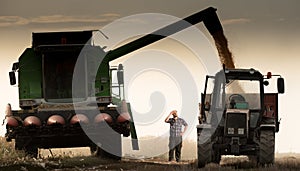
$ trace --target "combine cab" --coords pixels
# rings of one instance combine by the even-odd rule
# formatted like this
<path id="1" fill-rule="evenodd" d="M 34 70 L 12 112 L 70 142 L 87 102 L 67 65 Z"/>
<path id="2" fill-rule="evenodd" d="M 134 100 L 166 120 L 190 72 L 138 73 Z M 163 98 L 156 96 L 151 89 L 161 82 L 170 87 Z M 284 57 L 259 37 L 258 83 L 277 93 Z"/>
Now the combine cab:
<path id="1" fill-rule="evenodd" d="M 202 101 L 200 106 L 201 114 L 199 118 L 199 125 L 197 126 L 198 142 L 198 167 L 203 167 L 209 162 L 219 163 L 221 159 L 221 155 L 246 155 L 257 161 L 260 165 L 273 164 L 274 160 L 275 133 L 279 131 L 278 108 L 278 94 L 279 93 L 284 93 L 284 80 L 278 75 L 273 75 L 269 73 L 265 76 L 258 71 L 253 69 L 225 69 L 212 76 L 207 76 L 204 93 L 202 95 Z M 270 93 L 264 93 L 264 87 L 269 85 L 268 79 L 275 76 L 279 77 L 277 81 L 278 93 Z"/>

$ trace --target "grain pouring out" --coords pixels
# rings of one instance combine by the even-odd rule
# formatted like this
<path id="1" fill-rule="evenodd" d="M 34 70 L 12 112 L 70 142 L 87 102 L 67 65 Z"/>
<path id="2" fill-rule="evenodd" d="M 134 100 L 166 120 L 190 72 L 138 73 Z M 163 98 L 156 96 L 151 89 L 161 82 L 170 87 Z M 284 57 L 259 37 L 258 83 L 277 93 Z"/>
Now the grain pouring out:
<path id="1" fill-rule="evenodd" d="M 228 44 L 228 42 L 223 32 L 224 31 L 218 31 L 212 35 L 215 41 L 215 44 L 219 54 L 220 60 L 221 63 L 225 65 L 226 68 L 229 68 L 234 69 L 235 67 L 235 66 L 232 53 L 231 52 L 229 49 Z"/>

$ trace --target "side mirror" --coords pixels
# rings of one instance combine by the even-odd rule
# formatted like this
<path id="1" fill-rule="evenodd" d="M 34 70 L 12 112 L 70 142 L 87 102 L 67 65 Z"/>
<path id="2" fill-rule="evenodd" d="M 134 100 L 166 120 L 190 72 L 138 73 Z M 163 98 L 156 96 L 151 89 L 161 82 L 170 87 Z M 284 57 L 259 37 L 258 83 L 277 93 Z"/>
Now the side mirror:
<path id="1" fill-rule="evenodd" d="M 19 62 L 15 62 L 14 64 L 13 62 L 12 70 L 15 71 L 18 69 L 19 69 Z"/>
<path id="2" fill-rule="evenodd" d="M 277 85 L 278 93 L 283 94 L 285 91 L 284 83 L 284 79 L 280 77 L 280 78 L 277 79 Z"/>
<path id="3" fill-rule="evenodd" d="M 124 84 L 124 78 L 123 65 L 121 64 L 118 65 L 117 75 L 118 83 L 119 85 Z"/>
<path id="4" fill-rule="evenodd" d="M 15 73 L 16 72 L 13 71 L 9 72 L 10 84 L 11 85 L 15 85 L 16 84 L 16 80 Z"/>

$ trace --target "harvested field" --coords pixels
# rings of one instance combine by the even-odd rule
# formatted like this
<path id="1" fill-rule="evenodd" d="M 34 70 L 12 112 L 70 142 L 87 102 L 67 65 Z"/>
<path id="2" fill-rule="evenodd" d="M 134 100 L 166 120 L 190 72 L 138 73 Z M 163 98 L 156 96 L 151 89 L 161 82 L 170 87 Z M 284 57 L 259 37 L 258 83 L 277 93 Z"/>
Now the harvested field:
<path id="1" fill-rule="evenodd" d="M 151 171 L 155 170 L 166 171 L 173 170 L 177 171 L 181 170 L 190 171 L 206 171 L 217 170 L 221 171 L 238 170 L 278 171 L 281 170 L 300 170 L 300 155 L 296 154 L 278 154 L 276 157 L 276 161 L 274 165 L 266 167 L 259 167 L 257 168 L 255 163 L 249 161 L 247 157 L 240 157 L 226 156 L 222 158 L 220 165 L 214 164 L 208 164 L 205 168 L 197 169 L 196 160 L 185 160 L 181 162 L 167 162 L 165 155 L 157 157 L 142 159 L 134 159 L 126 157 L 120 161 L 101 159 L 90 155 L 87 148 L 63 149 L 54 149 L 50 151 L 48 150 L 40 150 L 40 158 L 37 159 L 26 157 L 22 151 L 15 151 L 13 142 L 8 144 L 2 136 L 1 140 L 0 157 L 0 171 L 4 170 L 13 171 L 17 170 L 28 171 L 52 170 L 59 171 L 86 171 L 109 170 L 116 170 L 121 171 L 125 170 L 136 171 Z"/>

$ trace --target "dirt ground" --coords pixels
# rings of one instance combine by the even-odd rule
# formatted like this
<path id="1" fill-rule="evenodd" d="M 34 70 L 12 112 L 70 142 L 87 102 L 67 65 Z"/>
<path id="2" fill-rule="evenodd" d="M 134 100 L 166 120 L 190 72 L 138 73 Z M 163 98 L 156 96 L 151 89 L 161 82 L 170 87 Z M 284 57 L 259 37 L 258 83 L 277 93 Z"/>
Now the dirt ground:
<path id="1" fill-rule="evenodd" d="M 247 157 L 222 156 L 221 164 L 209 164 L 204 168 L 198 169 L 195 157 L 191 158 L 194 154 L 190 153 L 196 150 L 186 145 L 186 149 L 183 160 L 179 163 L 175 162 L 167 162 L 167 154 L 164 154 L 157 157 L 146 157 L 138 155 L 125 155 L 122 159 L 117 161 L 115 160 L 102 159 L 91 155 L 89 148 L 76 148 L 54 149 L 49 150 L 43 149 L 39 149 L 39 155 L 38 159 L 26 157 L 23 151 L 18 151 L 14 150 L 14 143 L 7 143 L 4 139 L 0 137 L 0 171 L 99 171 L 103 170 L 108 171 L 157 171 L 155 170 L 164 171 L 208 171 L 212 171 L 216 170 L 220 171 L 239 170 L 249 170 L 253 171 L 258 170 L 267 171 L 296 170 L 300 170 L 300 155 L 295 153 L 281 154 L 276 154 L 275 164 L 270 166 L 264 167 L 261 166 L 257 167 L 256 163 L 249 161 Z"/>
<path id="2" fill-rule="evenodd" d="M 276 162 L 274 165 L 266 167 L 257 167 L 246 158 L 248 157 L 236 157 L 228 156 L 222 157 L 221 164 L 208 164 L 205 168 L 197 169 L 196 160 L 186 160 L 179 162 L 170 162 L 163 158 L 154 158 L 140 159 L 124 158 L 118 161 L 114 160 L 104 159 L 81 153 L 80 155 L 74 155 L 74 151 L 71 153 L 66 153 L 63 156 L 60 150 L 52 150 L 52 156 L 40 156 L 42 157 L 37 159 L 27 158 L 20 158 L 19 160 L 14 162 L 2 163 L 0 167 L 0 171 L 14 171 L 18 170 L 23 171 L 49 171 L 47 170 L 56 171 L 99 171 L 103 170 L 108 171 L 157 171 L 155 170 L 164 171 L 172 170 L 177 171 L 185 170 L 183 171 L 206 171 L 217 170 L 221 171 L 238 170 L 258 170 L 267 171 L 296 170 L 300 170 L 300 159 L 298 155 L 283 155 L 276 158 Z"/>

